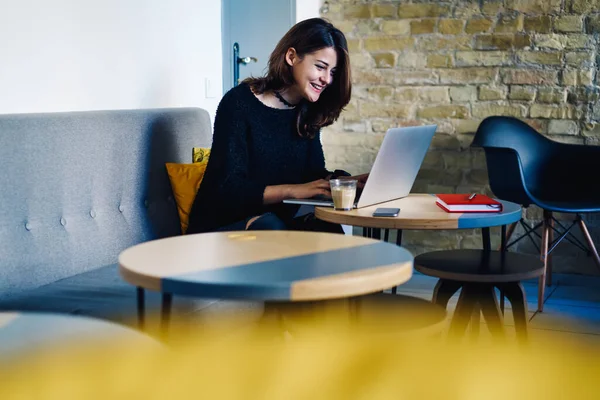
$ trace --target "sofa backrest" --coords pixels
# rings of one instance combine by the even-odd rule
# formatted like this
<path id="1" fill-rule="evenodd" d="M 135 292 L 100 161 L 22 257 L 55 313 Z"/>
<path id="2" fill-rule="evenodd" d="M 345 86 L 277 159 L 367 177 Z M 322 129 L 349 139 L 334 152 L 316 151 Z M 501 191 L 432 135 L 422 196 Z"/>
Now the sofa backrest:
<path id="1" fill-rule="evenodd" d="M 210 147 L 212 139 L 210 119 L 207 111 L 197 108 L 120 110 L 58 113 L 0 115 L 0 295 L 37 286 L 102 266 L 116 263 L 119 253 L 127 247 L 148 240 L 180 234 L 180 224 L 165 166 L 166 162 L 191 163 L 192 147 Z"/>

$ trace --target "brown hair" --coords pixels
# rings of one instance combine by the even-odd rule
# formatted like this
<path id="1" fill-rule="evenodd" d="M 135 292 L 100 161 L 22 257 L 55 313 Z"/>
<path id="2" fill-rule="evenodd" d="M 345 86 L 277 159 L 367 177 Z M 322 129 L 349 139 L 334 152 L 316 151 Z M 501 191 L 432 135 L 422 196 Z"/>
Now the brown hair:
<path id="1" fill-rule="evenodd" d="M 270 55 L 267 75 L 260 78 L 249 78 L 243 81 L 249 85 L 254 93 L 262 93 L 269 91 L 279 91 L 294 84 L 292 68 L 285 60 L 286 53 L 289 48 L 294 48 L 297 54 L 301 58 L 320 49 L 331 47 L 335 49 L 338 58 L 335 75 L 332 81 L 315 103 L 303 101 L 298 105 L 297 122 L 297 131 L 300 136 L 313 138 L 321 128 L 332 124 L 339 116 L 344 107 L 349 103 L 351 96 L 351 80 L 349 58 L 347 42 L 343 33 L 329 22 L 320 18 L 312 18 L 300 22 L 295 25 L 284 35 Z"/>

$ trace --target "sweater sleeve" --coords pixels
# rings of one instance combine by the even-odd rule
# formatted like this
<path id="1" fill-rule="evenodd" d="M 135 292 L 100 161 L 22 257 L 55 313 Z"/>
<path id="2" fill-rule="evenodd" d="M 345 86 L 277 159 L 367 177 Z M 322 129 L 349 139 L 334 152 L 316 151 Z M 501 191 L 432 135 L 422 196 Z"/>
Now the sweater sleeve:
<path id="1" fill-rule="evenodd" d="M 249 179 L 249 160 L 248 137 L 251 133 L 249 127 L 244 103 L 235 92 L 232 91 L 226 95 L 219 105 L 215 118 L 213 144 L 210 157 L 218 162 L 211 167 L 219 170 L 219 179 L 215 186 L 217 192 L 215 198 L 220 202 L 219 206 L 226 206 L 231 213 L 243 218 L 260 213 L 263 205 L 264 184 L 255 182 Z"/>
<path id="2" fill-rule="evenodd" d="M 305 179 L 308 182 L 324 178 L 332 173 L 326 169 L 325 165 L 325 161 L 323 149 L 321 142 L 321 137 L 320 132 L 311 140 L 309 148 L 308 160 L 307 167 L 307 173 Z"/>

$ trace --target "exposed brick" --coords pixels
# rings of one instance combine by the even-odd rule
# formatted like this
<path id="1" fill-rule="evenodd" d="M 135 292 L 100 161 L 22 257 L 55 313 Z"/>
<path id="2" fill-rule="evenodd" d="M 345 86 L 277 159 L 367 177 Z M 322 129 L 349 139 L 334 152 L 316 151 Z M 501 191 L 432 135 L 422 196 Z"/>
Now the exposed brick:
<path id="1" fill-rule="evenodd" d="M 403 71 L 398 74 L 394 82 L 395 84 L 404 85 L 419 85 L 436 84 L 438 81 L 438 77 L 434 72 L 430 71 L 415 71 L 405 72 Z"/>
<path id="2" fill-rule="evenodd" d="M 595 49 L 596 47 L 594 38 L 590 35 L 582 34 L 568 34 L 567 36 L 565 48 L 568 49 Z"/>
<path id="3" fill-rule="evenodd" d="M 356 52 L 360 50 L 360 40 L 358 39 L 349 39 L 347 40 L 348 48 L 349 52 Z"/>
<path id="4" fill-rule="evenodd" d="M 560 12 L 561 8 L 561 4 L 562 0 L 506 0 L 506 8 L 510 10 L 515 10 L 527 14 L 539 14 L 556 13 Z"/>
<path id="5" fill-rule="evenodd" d="M 503 86 L 498 87 L 488 86 L 481 86 L 479 89 L 478 99 L 482 101 L 502 100 L 506 99 L 507 93 L 507 87 Z"/>
<path id="6" fill-rule="evenodd" d="M 475 101 L 477 98 L 477 88 L 473 86 L 461 86 L 457 87 L 450 87 L 449 92 L 450 98 L 453 103 L 459 103 Z"/>
<path id="7" fill-rule="evenodd" d="M 455 132 L 458 134 L 471 133 L 475 133 L 478 127 L 482 120 L 476 119 L 469 119 L 467 120 L 453 120 L 452 122 L 455 128 Z"/>
<path id="8" fill-rule="evenodd" d="M 418 52 L 409 51 L 405 51 L 400 54 L 396 65 L 400 68 L 407 69 L 424 69 L 427 65 L 427 54 Z"/>
<path id="9" fill-rule="evenodd" d="M 479 35 L 475 36 L 475 44 L 474 48 L 480 50 L 508 50 L 513 48 L 520 49 L 531 46 L 531 37 L 527 34 L 494 34 L 490 35 Z"/>
<path id="10" fill-rule="evenodd" d="M 481 118 L 485 118 L 489 116 L 496 116 L 494 115 L 517 117 L 526 117 L 527 108 L 525 106 L 516 104 L 508 105 L 501 105 L 490 103 L 477 103 L 473 104 L 472 111 L 474 117 Z"/>
<path id="11" fill-rule="evenodd" d="M 438 29 L 439 33 L 444 34 L 456 35 L 463 32 L 463 28 L 465 24 L 465 21 L 460 19 L 440 19 L 438 25 Z"/>
<path id="12" fill-rule="evenodd" d="M 534 87 L 526 86 L 522 86 L 511 86 L 508 98 L 511 100 L 522 101 L 532 101 L 535 97 L 536 90 Z"/>
<path id="13" fill-rule="evenodd" d="M 554 22 L 554 30 L 557 32 L 564 32 L 562 33 L 571 32 L 582 32 L 583 28 L 583 17 L 580 15 L 564 15 L 555 17 Z"/>
<path id="14" fill-rule="evenodd" d="M 397 13 L 397 7 L 392 4 L 375 4 L 371 6 L 371 17 L 376 18 L 382 17 L 383 18 L 390 18 L 396 17 Z"/>
<path id="15" fill-rule="evenodd" d="M 359 115 L 364 118 L 379 117 L 407 118 L 410 117 L 411 111 L 411 105 L 393 104 L 389 104 L 373 103 L 369 102 L 360 104 L 360 110 Z"/>
<path id="16" fill-rule="evenodd" d="M 462 69 L 448 70 L 439 70 L 440 78 L 440 83 L 445 84 L 466 84 L 489 83 L 495 79 L 497 71 L 491 68 L 460 68 Z"/>
<path id="17" fill-rule="evenodd" d="M 371 19 L 362 19 L 355 22 L 355 32 L 358 37 L 367 37 L 371 36 L 375 32 L 379 32 L 379 26 L 375 20 Z"/>
<path id="18" fill-rule="evenodd" d="M 395 93 L 394 96 L 394 101 L 401 102 L 413 102 L 419 99 L 419 89 L 421 88 L 397 88 Z"/>
<path id="19" fill-rule="evenodd" d="M 361 52 L 352 53 L 350 59 L 350 63 L 354 72 L 358 69 L 373 68 L 374 62 L 372 58 L 369 54 Z"/>
<path id="20" fill-rule="evenodd" d="M 596 103 L 600 98 L 599 93 L 600 89 L 596 87 L 586 86 L 579 86 L 577 87 L 572 87 L 568 89 L 567 98 L 567 102 L 572 104 L 581 103 Z"/>
<path id="21" fill-rule="evenodd" d="M 590 137 L 600 138 L 600 124 L 598 123 L 585 123 L 583 127 L 582 134 L 583 136 Z"/>
<path id="22" fill-rule="evenodd" d="M 368 130 L 368 126 L 367 121 L 363 120 L 349 120 L 345 118 L 343 120 L 343 130 L 346 132 L 351 132 L 366 133 Z"/>
<path id="23" fill-rule="evenodd" d="M 346 19 L 351 18 L 371 18 L 371 14 L 369 5 L 363 5 L 348 5 L 344 7 L 343 15 Z"/>
<path id="24" fill-rule="evenodd" d="M 594 34 L 595 33 L 600 33 L 600 14 L 597 14 L 592 16 L 588 16 L 586 19 L 586 33 Z"/>
<path id="25" fill-rule="evenodd" d="M 531 64 L 554 65 L 562 65 L 562 53 L 558 52 L 551 52 L 529 51 L 519 51 L 517 54 L 518 62 L 525 64 Z"/>
<path id="26" fill-rule="evenodd" d="M 593 83 L 593 70 L 572 70 L 566 69 L 562 71 L 561 84 L 565 86 L 580 86 L 578 85 L 587 86 Z"/>
<path id="27" fill-rule="evenodd" d="M 577 135 L 579 132 L 579 128 L 578 124 L 574 121 L 564 120 L 550 120 L 548 127 L 548 134 L 553 135 L 559 134 L 564 135 Z"/>
<path id="28" fill-rule="evenodd" d="M 381 27 L 382 32 L 388 35 L 410 35 L 410 21 L 406 20 L 387 20 L 382 22 Z"/>
<path id="29" fill-rule="evenodd" d="M 566 0 L 566 5 L 567 9 L 574 13 L 581 13 L 598 12 L 600 9 L 600 0 Z"/>
<path id="30" fill-rule="evenodd" d="M 534 40 L 534 45 L 539 48 L 555 49 L 560 50 L 565 49 L 567 42 L 567 38 L 565 35 L 551 34 L 542 34 L 536 36 Z"/>
<path id="31" fill-rule="evenodd" d="M 582 118 L 583 114 L 581 110 L 570 105 L 554 105 L 532 104 L 530 110 L 530 117 L 533 118 L 556 119 L 577 119 Z"/>
<path id="32" fill-rule="evenodd" d="M 524 21 L 524 29 L 526 32 L 537 33 L 550 33 L 552 26 L 552 21 L 550 16 L 544 15 L 546 16 L 525 16 Z"/>
<path id="33" fill-rule="evenodd" d="M 459 5 L 454 9 L 454 17 L 459 18 L 463 18 L 467 19 L 472 17 L 481 15 L 481 11 L 480 6 L 478 1 L 463 1 L 457 4 Z"/>
<path id="34" fill-rule="evenodd" d="M 511 53 L 499 51 L 458 51 L 456 54 L 456 66 L 495 66 L 508 65 L 512 63 L 511 58 Z"/>
<path id="35" fill-rule="evenodd" d="M 419 99 L 425 102 L 430 103 L 447 103 L 450 101 L 449 94 L 449 89 L 446 87 L 428 87 L 419 89 Z"/>
<path id="36" fill-rule="evenodd" d="M 436 20 L 434 19 L 426 19 L 420 20 L 411 21 L 410 25 L 411 29 L 411 34 L 415 35 L 416 34 L 426 34 L 435 32 Z"/>
<path id="37" fill-rule="evenodd" d="M 394 53 L 387 52 L 385 53 L 380 53 L 372 54 L 372 56 L 375 62 L 377 68 L 391 68 L 395 66 L 396 62 L 397 55 Z"/>
<path id="38" fill-rule="evenodd" d="M 506 84 L 522 84 L 531 85 L 544 84 L 549 85 L 558 83 L 558 73 L 555 71 L 524 69 L 508 69 L 501 71 L 502 81 Z"/>
<path id="39" fill-rule="evenodd" d="M 515 33 L 523 31 L 524 27 L 524 16 L 521 14 L 517 15 L 507 14 L 508 15 L 503 15 L 498 19 L 495 27 L 493 32 L 500 33 Z"/>
<path id="40" fill-rule="evenodd" d="M 544 103 L 562 103 L 566 100 L 564 88 L 555 88 L 543 87 L 538 90 L 537 102 Z"/>
<path id="41" fill-rule="evenodd" d="M 417 42 L 417 48 L 423 50 L 427 51 L 450 50 L 466 50 L 471 49 L 471 36 L 456 36 L 451 38 L 443 37 L 435 37 L 425 36 L 419 38 Z"/>
<path id="42" fill-rule="evenodd" d="M 547 120 L 539 119 L 521 119 L 530 126 L 537 131 L 541 133 L 545 133 L 547 132 L 548 122 Z"/>
<path id="43" fill-rule="evenodd" d="M 397 51 L 412 48 L 414 44 L 414 38 L 410 37 L 397 38 L 375 37 L 366 38 L 363 43 L 365 50 L 370 51 L 383 51 L 388 50 Z"/>
<path id="44" fill-rule="evenodd" d="M 451 55 L 431 54 L 427 56 L 427 67 L 432 68 L 448 68 L 453 66 L 452 59 Z"/>
<path id="45" fill-rule="evenodd" d="M 430 4 L 400 4 L 398 8 L 398 16 L 401 18 L 415 18 L 438 17 L 445 17 L 451 15 L 451 10 L 450 6 L 446 5 Z"/>
<path id="46" fill-rule="evenodd" d="M 366 91 L 366 96 L 362 96 L 364 97 L 380 101 L 387 101 L 391 99 L 394 93 L 394 88 L 387 86 L 371 86 L 366 88 L 365 93 Z M 358 90 L 353 87 L 353 96 Z"/>
<path id="47" fill-rule="evenodd" d="M 347 35 L 351 34 L 354 30 L 355 25 L 354 21 L 348 20 L 345 20 L 341 21 L 335 21 L 335 24 L 336 28 L 340 29 L 345 35 Z"/>
<path id="48" fill-rule="evenodd" d="M 594 64 L 594 58 L 593 53 L 589 52 L 567 52 L 565 56 L 566 65 L 579 68 L 591 68 Z"/>
<path id="49" fill-rule="evenodd" d="M 467 21 L 465 28 L 465 32 L 470 34 L 488 32 L 491 27 L 493 22 L 491 19 L 478 17 L 479 18 L 474 18 Z"/>
<path id="50" fill-rule="evenodd" d="M 417 118 L 448 118 L 465 119 L 469 117 L 469 112 L 468 108 L 464 106 L 454 105 L 443 105 L 439 106 L 429 107 L 419 109 L 417 112 Z"/>

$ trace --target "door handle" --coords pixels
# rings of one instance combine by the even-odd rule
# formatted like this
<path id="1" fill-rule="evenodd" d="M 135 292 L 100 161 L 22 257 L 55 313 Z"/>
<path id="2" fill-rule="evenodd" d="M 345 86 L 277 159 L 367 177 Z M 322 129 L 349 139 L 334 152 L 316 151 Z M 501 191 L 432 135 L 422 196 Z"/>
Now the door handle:
<path id="1" fill-rule="evenodd" d="M 258 60 L 257 58 L 253 57 L 238 57 L 238 58 L 237 62 L 245 65 L 250 63 L 251 62 L 257 62 Z"/>

